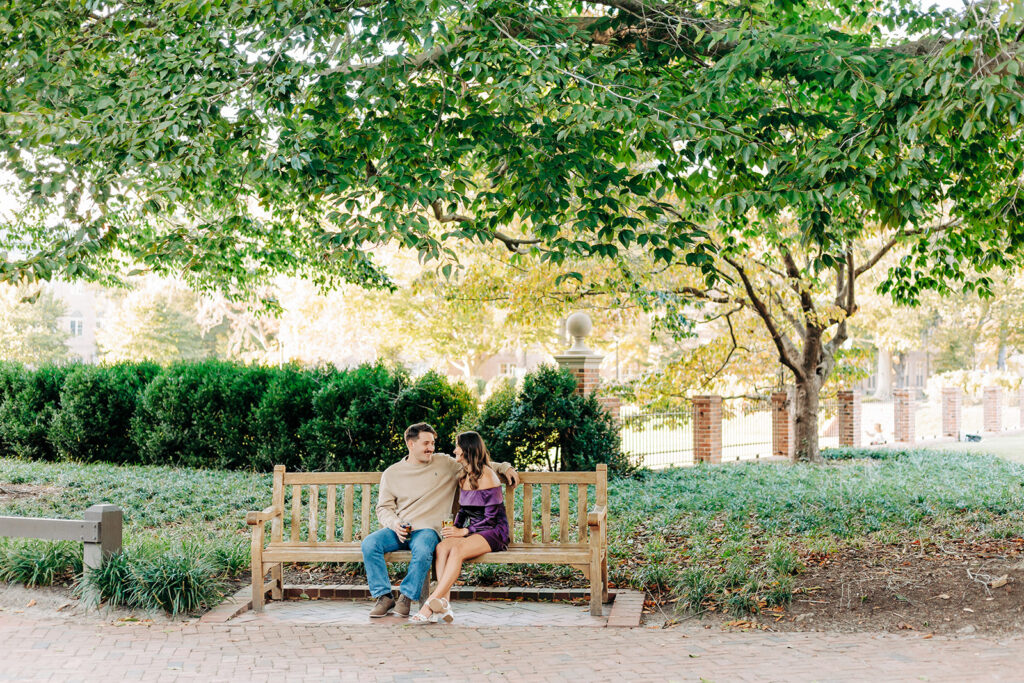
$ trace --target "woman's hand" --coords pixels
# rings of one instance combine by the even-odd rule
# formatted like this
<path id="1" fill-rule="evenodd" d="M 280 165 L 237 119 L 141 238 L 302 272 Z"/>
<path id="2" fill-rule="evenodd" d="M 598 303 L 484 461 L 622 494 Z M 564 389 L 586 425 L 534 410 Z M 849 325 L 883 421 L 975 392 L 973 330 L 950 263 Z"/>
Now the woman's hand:
<path id="1" fill-rule="evenodd" d="M 460 528 L 452 526 L 453 527 L 442 527 L 441 534 L 443 538 L 462 538 L 469 535 L 469 530 L 465 528 Z"/>

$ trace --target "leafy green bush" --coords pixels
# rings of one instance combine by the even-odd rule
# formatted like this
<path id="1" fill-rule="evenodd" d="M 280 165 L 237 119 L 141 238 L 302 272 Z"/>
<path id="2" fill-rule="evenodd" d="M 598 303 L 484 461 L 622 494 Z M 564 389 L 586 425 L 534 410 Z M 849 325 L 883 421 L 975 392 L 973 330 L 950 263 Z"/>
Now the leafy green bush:
<path id="1" fill-rule="evenodd" d="M 467 424 L 464 428 L 476 430 L 483 436 L 493 460 L 500 462 L 515 462 L 516 455 L 513 436 L 506 431 L 514 426 L 510 419 L 518 397 L 518 391 L 515 380 L 510 378 L 499 385 L 484 402 L 474 422 Z"/>
<path id="2" fill-rule="evenodd" d="M 395 407 L 395 426 L 404 432 L 404 427 L 417 422 L 427 421 L 438 432 L 435 447 L 438 452 L 452 453 L 454 449 L 454 438 L 459 427 L 472 417 L 476 411 L 475 401 L 469 389 L 462 383 L 451 384 L 445 377 L 434 371 L 429 371 L 420 377 L 410 386 L 404 388 L 398 397 Z"/>
<path id="3" fill-rule="evenodd" d="M 50 585 L 60 580 L 70 580 L 82 570 L 82 544 L 64 541 L 60 542 L 51 542 L 32 540 L 25 541 L 19 540 L 9 541 L 3 538 L 0 542 L 0 581 L 21 583 L 31 587 Z"/>
<path id="4" fill-rule="evenodd" d="M 508 389 L 499 390 L 486 402 L 476 428 L 484 437 L 496 461 L 510 457 L 517 468 L 534 468 L 539 466 L 551 470 L 592 470 L 598 463 L 607 463 L 614 473 L 628 473 L 632 469 L 621 450 L 619 431 L 612 418 L 593 395 L 583 396 L 577 393 L 577 381 L 570 371 L 552 366 L 543 366 L 523 377 L 523 385 L 510 407 Z"/>
<path id="5" fill-rule="evenodd" d="M 218 361 L 173 364 L 150 383 L 143 394 L 132 423 L 132 437 L 139 448 L 142 461 L 148 463 L 232 469 L 250 466 L 257 446 L 252 427 L 251 416 L 267 386 L 271 370 Z"/>
<path id="6" fill-rule="evenodd" d="M 294 366 L 288 366 L 272 372 L 267 388 L 252 414 L 252 424 L 257 444 L 251 463 L 252 468 L 258 471 L 268 471 L 280 463 L 292 471 L 309 462 L 307 444 L 298 436 L 302 426 L 314 418 L 314 396 L 333 373 L 333 369 L 308 371 Z"/>
<path id="7" fill-rule="evenodd" d="M 365 364 L 330 376 L 313 399 L 314 418 L 301 427 L 300 437 L 306 445 L 307 458 L 301 465 L 308 470 L 374 471 L 383 469 L 392 463 L 405 452 L 402 435 L 407 424 L 397 424 L 395 417 L 395 404 L 402 391 L 411 384 L 408 373 L 403 369 L 392 369 L 379 362 L 374 364 Z M 421 419 L 429 420 L 433 417 L 425 414 Z"/>
<path id="8" fill-rule="evenodd" d="M 60 459 L 88 462 L 101 461 L 129 463 L 138 461 L 138 449 L 131 437 L 131 423 L 139 398 L 146 387 L 161 371 L 156 363 L 120 363 L 109 366 L 79 366 L 67 376 L 60 391 L 60 410 L 56 413 L 48 434 Z"/>
<path id="9" fill-rule="evenodd" d="M 56 452 L 49 437 L 52 421 L 60 409 L 60 393 L 67 376 L 78 369 L 79 365 L 48 365 L 33 371 L 28 371 L 20 378 L 12 374 L 6 377 L 8 395 L 0 407 L 0 442 L 6 445 L 10 452 L 20 457 L 31 459 L 56 460 Z"/>

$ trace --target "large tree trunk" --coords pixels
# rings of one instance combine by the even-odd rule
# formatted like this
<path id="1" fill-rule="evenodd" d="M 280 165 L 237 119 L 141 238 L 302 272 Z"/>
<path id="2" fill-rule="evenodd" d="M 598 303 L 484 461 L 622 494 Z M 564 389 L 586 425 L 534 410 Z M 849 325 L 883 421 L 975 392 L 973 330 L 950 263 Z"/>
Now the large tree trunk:
<path id="1" fill-rule="evenodd" d="M 795 403 L 794 408 L 795 428 L 794 432 L 795 444 L 795 462 L 823 463 L 819 445 L 818 419 L 819 407 L 819 394 L 823 381 L 818 374 L 810 374 L 805 381 L 797 378 L 795 388 Z"/>
<path id="2" fill-rule="evenodd" d="M 879 347 L 878 351 L 876 381 L 876 386 L 874 397 L 880 400 L 889 400 L 892 396 L 892 353 L 888 348 Z"/>

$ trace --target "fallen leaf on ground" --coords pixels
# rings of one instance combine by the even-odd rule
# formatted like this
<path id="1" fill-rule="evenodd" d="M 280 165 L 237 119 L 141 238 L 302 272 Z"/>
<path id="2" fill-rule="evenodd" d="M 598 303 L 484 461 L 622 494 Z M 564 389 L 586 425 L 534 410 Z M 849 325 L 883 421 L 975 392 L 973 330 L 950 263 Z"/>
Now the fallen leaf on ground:
<path id="1" fill-rule="evenodd" d="M 38 602 L 34 599 L 32 599 L 27 603 L 26 607 L 31 607 L 36 605 L 37 603 Z"/>
<path id="2" fill-rule="evenodd" d="M 1003 586 L 1008 583 L 1008 575 L 1004 575 L 1000 577 L 991 581 L 988 585 L 992 588 L 998 588 Z"/>

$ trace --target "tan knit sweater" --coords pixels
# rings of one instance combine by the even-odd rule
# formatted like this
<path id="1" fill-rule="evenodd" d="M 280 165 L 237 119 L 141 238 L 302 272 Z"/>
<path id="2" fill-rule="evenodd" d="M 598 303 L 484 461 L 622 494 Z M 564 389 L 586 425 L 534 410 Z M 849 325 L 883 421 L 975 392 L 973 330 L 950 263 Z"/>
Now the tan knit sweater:
<path id="1" fill-rule="evenodd" d="M 430 463 L 422 464 L 413 460 L 408 456 L 387 468 L 381 478 L 376 511 L 381 526 L 394 529 L 400 520 L 410 523 L 414 529 L 432 528 L 440 533 L 442 519 L 447 515 L 451 514 L 457 482 L 463 468 L 453 457 L 442 453 L 433 453 Z M 501 475 L 505 475 L 512 467 L 507 463 L 492 463 L 492 467 Z"/>

